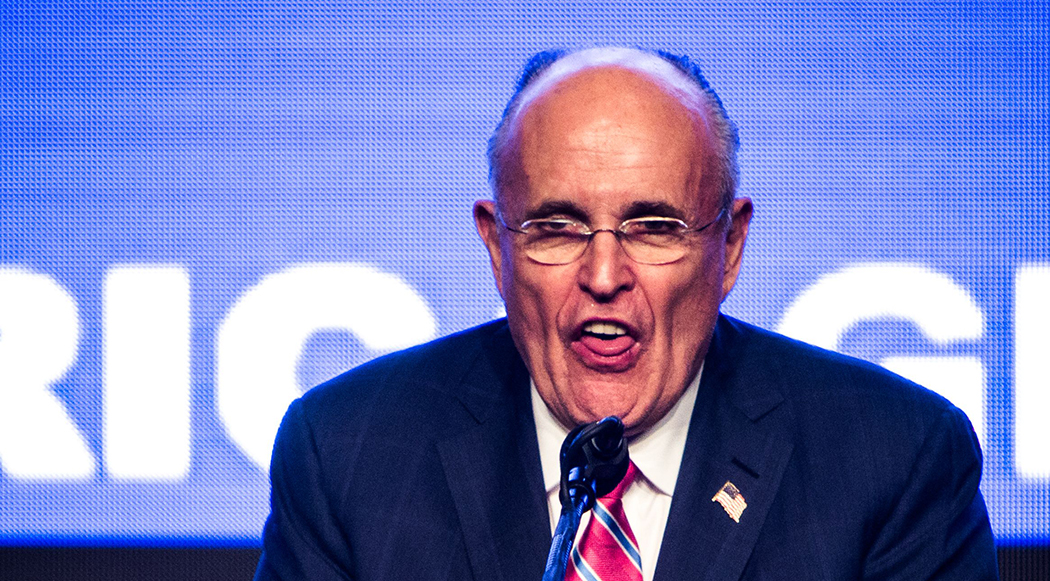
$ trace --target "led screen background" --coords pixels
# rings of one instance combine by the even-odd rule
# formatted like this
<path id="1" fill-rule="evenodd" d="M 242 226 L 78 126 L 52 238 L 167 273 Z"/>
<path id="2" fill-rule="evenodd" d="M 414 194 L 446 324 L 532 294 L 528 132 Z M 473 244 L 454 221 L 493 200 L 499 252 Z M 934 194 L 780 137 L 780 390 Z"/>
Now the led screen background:
<path id="1" fill-rule="evenodd" d="M 502 307 L 469 216 L 472 201 L 487 196 L 484 144 L 527 56 L 547 47 L 628 44 L 690 54 L 700 63 L 741 129 L 742 192 L 756 202 L 743 276 L 724 310 L 746 320 L 888 365 L 943 392 L 970 414 L 981 433 L 986 458 L 983 489 L 1000 543 L 1050 543 L 1050 365 L 1050 311 L 1050 201 L 1048 167 L 1048 9 L 1040 3 L 375 3 L 21 3 L 0 4 L 0 544 L 257 544 L 269 501 L 265 461 L 276 420 L 290 397 L 333 374 L 384 352 L 500 317 Z"/>

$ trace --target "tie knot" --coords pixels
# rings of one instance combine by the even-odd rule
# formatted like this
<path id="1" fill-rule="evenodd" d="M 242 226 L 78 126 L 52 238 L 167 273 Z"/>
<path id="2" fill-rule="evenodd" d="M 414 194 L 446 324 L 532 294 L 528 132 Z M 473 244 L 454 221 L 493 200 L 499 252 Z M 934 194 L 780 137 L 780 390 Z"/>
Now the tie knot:
<path id="1" fill-rule="evenodd" d="M 633 482 L 639 473 L 633 461 L 630 461 L 626 474 L 617 486 L 609 493 L 601 497 L 603 499 L 614 499 L 618 500 L 622 499 L 623 495 Z"/>

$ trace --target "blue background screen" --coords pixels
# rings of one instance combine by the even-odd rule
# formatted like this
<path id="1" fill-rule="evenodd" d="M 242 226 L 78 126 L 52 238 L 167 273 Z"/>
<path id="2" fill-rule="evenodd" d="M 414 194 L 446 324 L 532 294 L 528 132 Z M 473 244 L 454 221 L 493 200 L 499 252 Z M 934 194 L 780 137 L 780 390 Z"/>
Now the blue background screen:
<path id="1" fill-rule="evenodd" d="M 488 196 L 484 146 L 527 56 L 545 48 L 621 44 L 687 53 L 699 62 L 741 130 L 741 192 L 757 207 L 741 279 L 723 310 L 751 322 L 888 366 L 947 396 L 970 415 L 986 453 L 983 489 L 1000 543 L 1050 543 L 1050 164 L 1048 160 L 1048 7 L 1046 2 L 731 3 L 727 2 L 402 2 L 376 3 L 44 2 L 0 3 L 0 544 L 257 544 L 268 507 L 267 459 L 278 420 L 290 399 L 320 381 L 376 356 L 502 316 L 502 305 L 470 217 L 471 202 Z"/>

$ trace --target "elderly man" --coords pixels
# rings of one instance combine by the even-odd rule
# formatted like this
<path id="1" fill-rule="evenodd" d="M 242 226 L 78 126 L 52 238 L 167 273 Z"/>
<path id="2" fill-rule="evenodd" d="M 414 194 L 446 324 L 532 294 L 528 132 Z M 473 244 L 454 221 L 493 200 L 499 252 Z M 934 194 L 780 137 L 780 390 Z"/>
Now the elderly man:
<path id="1" fill-rule="evenodd" d="M 736 197 L 736 132 L 714 91 L 686 59 L 634 50 L 605 48 L 533 58 L 489 145 L 494 201 L 478 201 L 473 214 L 508 312 L 508 318 L 363 365 L 314 389 L 290 407 L 278 436 L 272 465 L 273 495 L 257 579 L 470 579 L 539 580 L 558 513 L 558 449 L 569 428 L 615 414 L 627 425 L 632 467 L 615 494 L 600 501 L 601 514 L 581 528 L 568 579 L 995 579 L 996 560 L 986 511 L 978 487 L 982 459 L 966 416 L 943 399 L 879 368 L 785 339 L 718 314 L 737 277 L 752 210 L 751 200 Z M 615 556 L 607 538 L 619 539 Z"/>

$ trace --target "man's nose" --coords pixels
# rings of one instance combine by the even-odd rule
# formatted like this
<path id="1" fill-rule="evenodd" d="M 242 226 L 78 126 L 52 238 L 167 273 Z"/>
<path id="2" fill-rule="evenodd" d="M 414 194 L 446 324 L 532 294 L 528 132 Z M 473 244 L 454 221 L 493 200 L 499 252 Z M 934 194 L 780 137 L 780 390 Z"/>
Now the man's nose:
<path id="1" fill-rule="evenodd" d="M 629 290 L 635 285 L 635 278 L 632 260 L 628 257 L 614 231 L 602 230 L 593 235 L 580 261 L 580 268 L 577 275 L 581 288 L 600 302 L 612 300 L 618 293 Z"/>

